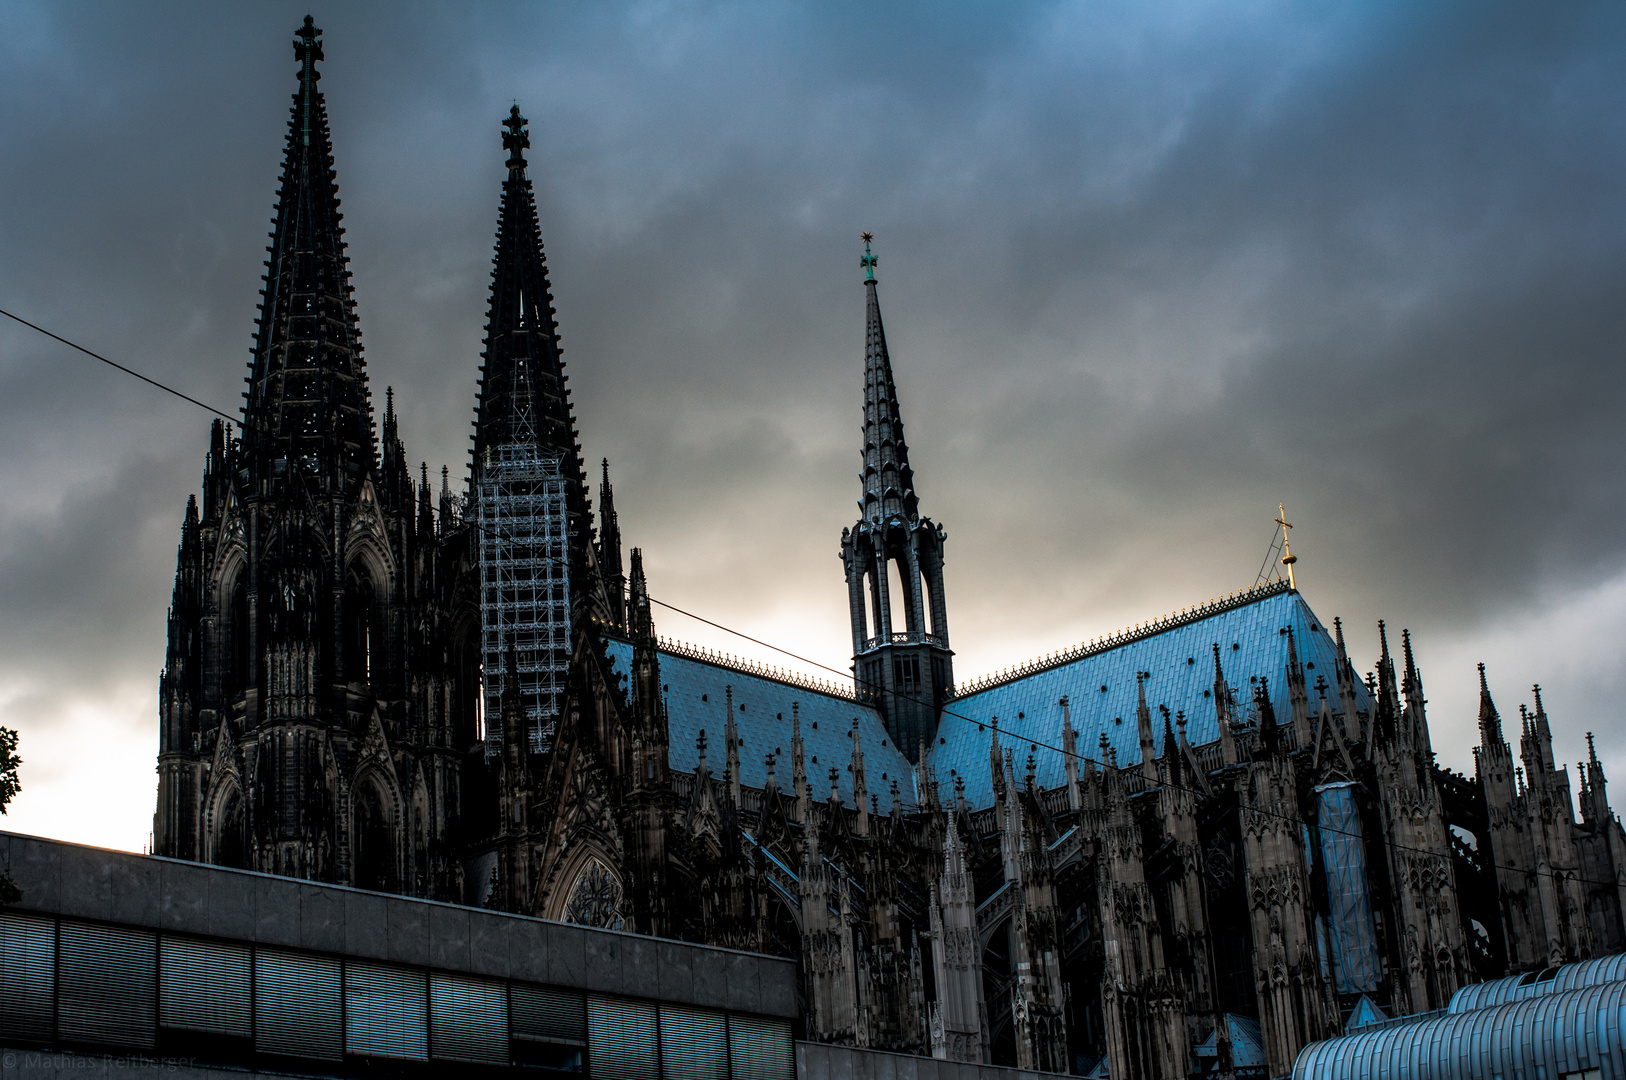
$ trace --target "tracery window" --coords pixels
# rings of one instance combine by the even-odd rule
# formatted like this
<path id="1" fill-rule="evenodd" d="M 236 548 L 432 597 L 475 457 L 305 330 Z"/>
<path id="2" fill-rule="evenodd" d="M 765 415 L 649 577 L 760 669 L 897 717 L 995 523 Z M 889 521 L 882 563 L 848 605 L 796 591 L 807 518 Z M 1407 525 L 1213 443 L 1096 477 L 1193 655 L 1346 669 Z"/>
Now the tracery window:
<path id="1" fill-rule="evenodd" d="M 622 887 L 616 876 L 598 858 L 590 858 L 571 886 L 563 914 L 563 921 L 583 925 L 616 930 L 622 929 L 624 924 L 622 909 Z"/>

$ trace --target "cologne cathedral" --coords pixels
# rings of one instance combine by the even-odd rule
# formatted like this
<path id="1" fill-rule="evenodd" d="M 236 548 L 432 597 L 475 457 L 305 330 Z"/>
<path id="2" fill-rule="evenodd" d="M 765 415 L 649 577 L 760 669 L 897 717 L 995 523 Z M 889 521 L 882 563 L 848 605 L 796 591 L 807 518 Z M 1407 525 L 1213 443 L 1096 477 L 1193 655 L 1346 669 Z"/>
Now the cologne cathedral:
<path id="1" fill-rule="evenodd" d="M 946 529 L 921 513 L 881 315 L 872 244 L 864 237 L 862 513 L 840 541 L 852 625 L 853 681 L 829 685 L 658 638 L 639 549 L 624 554 L 606 465 L 594 507 L 578 442 L 517 107 L 501 125 L 504 165 L 489 306 L 467 485 L 411 468 L 390 395 L 377 428 L 351 287 L 324 96 L 318 88 L 321 36 L 308 17 L 294 41 L 298 70 L 240 429 L 214 424 L 200 490 L 185 506 L 161 687 L 156 854 L 790 956 L 802 969 L 802 1038 L 1113 1079 L 1284 1074 L 1307 1041 L 1441 1006 L 1465 983 L 1626 949 L 1626 841 L 1595 754 L 1572 776 L 1556 759 L 1539 687 L 1519 712 L 1516 752 L 1483 673 L 1475 776 L 1436 765 L 1411 640 L 1375 627 L 1375 669 L 1358 673 L 1339 622 L 1322 620 L 1290 581 L 1271 580 L 994 676 L 955 683 L 944 580 Z"/>

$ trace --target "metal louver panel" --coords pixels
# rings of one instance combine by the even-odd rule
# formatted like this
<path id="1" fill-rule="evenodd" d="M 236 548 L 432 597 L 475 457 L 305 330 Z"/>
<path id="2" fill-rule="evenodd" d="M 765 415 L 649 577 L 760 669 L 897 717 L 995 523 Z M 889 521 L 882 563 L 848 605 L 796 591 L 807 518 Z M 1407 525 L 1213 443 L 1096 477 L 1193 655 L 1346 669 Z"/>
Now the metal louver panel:
<path id="1" fill-rule="evenodd" d="M 789 1022 L 758 1017 L 730 1014 L 728 1020 L 732 1080 L 794 1080 L 796 1071 L 791 1026 Z"/>
<path id="2" fill-rule="evenodd" d="M 429 983 L 429 1004 L 431 1051 L 433 1057 L 505 1065 L 509 1063 L 509 1014 L 506 987 L 499 982 L 433 973 Z"/>
<path id="3" fill-rule="evenodd" d="M 515 984 L 510 987 L 511 1031 L 516 1038 L 555 1040 L 582 1043 L 587 1040 L 586 1002 L 582 993 Z"/>
<path id="4" fill-rule="evenodd" d="M 591 1075 L 609 1080 L 660 1080 L 657 1008 L 652 1002 L 595 996 L 587 998 L 587 1025 Z"/>
<path id="5" fill-rule="evenodd" d="M 252 1036 L 252 953 L 246 946 L 165 935 L 159 946 L 159 1023 L 166 1027 L 244 1037 Z"/>
<path id="6" fill-rule="evenodd" d="M 337 1061 L 344 1057 L 342 980 L 340 960 L 329 957 L 262 948 L 255 950 L 255 1046 L 261 1052 Z"/>
<path id="7" fill-rule="evenodd" d="M 729 1080 L 727 1031 L 724 1013 L 662 1004 L 660 1008 L 660 1037 L 662 1069 L 665 1080 Z"/>
<path id="8" fill-rule="evenodd" d="M 143 1049 L 153 1048 L 156 1031 L 157 938 L 153 932 L 62 921 L 59 934 L 58 1035 L 62 1040 Z"/>
<path id="9" fill-rule="evenodd" d="M 427 977 L 425 972 L 377 964 L 349 962 L 345 969 L 345 1024 L 346 1050 L 348 1054 L 418 1060 L 428 1060 L 428 1042 Z"/>
<path id="10" fill-rule="evenodd" d="M 0 912 L 0 1037 L 28 1042 L 49 1042 L 54 1036 L 56 935 L 54 920 Z"/>

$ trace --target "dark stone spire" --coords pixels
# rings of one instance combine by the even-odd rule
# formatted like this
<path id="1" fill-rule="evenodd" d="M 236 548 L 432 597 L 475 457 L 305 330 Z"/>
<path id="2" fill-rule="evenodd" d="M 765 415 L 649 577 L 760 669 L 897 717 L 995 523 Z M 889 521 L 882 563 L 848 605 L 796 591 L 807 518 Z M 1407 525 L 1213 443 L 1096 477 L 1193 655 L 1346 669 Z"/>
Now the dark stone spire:
<path id="1" fill-rule="evenodd" d="M 559 453 L 566 486 L 566 511 L 572 551 L 570 580 L 573 597 L 591 587 L 586 579 L 589 560 L 587 549 L 592 533 L 584 469 L 564 371 L 547 268 L 524 151 L 530 146 L 526 121 L 515 105 L 503 123 L 502 145 L 508 152 L 506 177 L 503 183 L 475 429 L 472 479 L 478 480 L 485 451 L 508 442 L 534 439 L 544 452 Z"/>
<path id="2" fill-rule="evenodd" d="M 1400 703 L 1394 663 L 1388 646 L 1385 621 L 1379 619 L 1380 655 L 1378 663 L 1376 692 L 1374 696 L 1374 710 L 1373 729 L 1374 739 L 1383 740 L 1393 739 L 1398 731 Z"/>
<path id="3" fill-rule="evenodd" d="M 624 627 L 626 620 L 626 579 L 623 571 L 622 542 L 606 458 L 602 460 L 602 476 L 598 509 L 599 513 L 599 539 L 598 564 L 613 622 Z"/>
<path id="4" fill-rule="evenodd" d="M 641 549 L 634 547 L 631 552 L 631 577 L 630 581 L 631 619 L 630 631 L 637 641 L 652 640 L 654 632 Z"/>
<path id="5" fill-rule="evenodd" d="M 578 486 L 585 487 L 552 304 L 551 289 L 524 152 L 530 145 L 526 122 L 515 105 L 503 125 L 502 143 L 509 153 L 502 191 L 474 444 L 476 463 L 485 449 L 513 440 L 529 419 L 535 426 L 535 436 L 543 447 L 564 453 Z"/>
<path id="6" fill-rule="evenodd" d="M 1479 724 L 1481 731 L 1481 746 L 1487 750 L 1491 750 L 1505 743 L 1500 718 L 1489 691 L 1484 664 L 1480 663 L 1478 667 L 1480 690 Z"/>
<path id="7" fill-rule="evenodd" d="M 929 746 L 943 705 L 952 693 L 953 679 L 942 572 L 945 530 L 918 512 L 918 504 L 877 297 L 871 234 L 864 232 L 861 264 L 866 272 L 865 396 L 863 496 L 858 523 L 843 532 L 841 554 L 848 582 L 856 685 L 862 700 L 876 704 L 896 745 L 908 755 L 918 754 L 923 739 Z M 897 586 L 892 586 L 888 568 L 896 566 Z"/>
<path id="8" fill-rule="evenodd" d="M 321 32 L 307 15 L 293 45 L 301 69 L 289 123 L 287 144 L 244 415 L 243 448 L 261 486 L 298 472 L 317 488 L 354 486 L 377 465 L 370 400 L 343 236 L 327 114 L 315 63 L 322 59 Z"/>
<path id="9" fill-rule="evenodd" d="M 866 270 L 867 317 L 866 321 L 864 458 L 862 511 L 864 520 L 875 523 L 896 517 L 910 522 L 918 517 L 918 504 L 878 300 L 874 267 L 878 261 L 871 251 L 871 236 L 867 232 L 864 236 L 865 251 L 860 263 Z"/>

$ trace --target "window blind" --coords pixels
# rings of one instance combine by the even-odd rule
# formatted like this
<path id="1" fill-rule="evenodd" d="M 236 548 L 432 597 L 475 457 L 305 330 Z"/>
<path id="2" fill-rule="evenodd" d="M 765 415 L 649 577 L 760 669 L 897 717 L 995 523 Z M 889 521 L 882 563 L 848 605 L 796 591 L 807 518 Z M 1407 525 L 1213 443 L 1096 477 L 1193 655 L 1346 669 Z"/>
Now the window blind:
<path id="1" fill-rule="evenodd" d="M 428 1060 L 427 978 L 425 972 L 378 964 L 350 962 L 345 965 L 345 1025 L 346 1049 L 349 1054 L 418 1060 Z"/>
<path id="2" fill-rule="evenodd" d="M 56 932 L 54 920 L 0 912 L 0 1036 L 27 1042 L 48 1042 L 54 1037 Z"/>
<path id="3" fill-rule="evenodd" d="M 594 995 L 587 998 L 588 1047 L 591 1075 L 609 1080 L 660 1080 L 657 1008 L 653 1003 Z"/>
<path id="4" fill-rule="evenodd" d="M 728 1022 L 732 1080 L 795 1080 L 794 1048 L 790 1022 L 735 1014 L 729 1014 Z"/>
<path id="5" fill-rule="evenodd" d="M 729 1080 L 728 1061 L 728 1044 L 725 1017 L 719 1012 L 662 1004 L 659 1009 L 661 1060 L 665 1080 Z"/>
<path id="6" fill-rule="evenodd" d="M 342 981 L 340 961 L 334 958 L 258 947 L 254 954 L 255 989 L 255 1046 L 261 1052 L 337 1061 L 343 1058 Z"/>
<path id="7" fill-rule="evenodd" d="M 508 998 L 505 986 L 498 982 L 432 973 L 429 984 L 429 1027 L 433 1057 L 505 1065 L 509 1064 L 509 1019 Z"/>
<path id="8" fill-rule="evenodd" d="M 581 1043 L 587 1041 L 586 1001 L 581 993 L 515 984 L 510 987 L 510 1008 L 512 1032 L 516 1038 L 557 1040 Z"/>
<path id="9" fill-rule="evenodd" d="M 252 1035 L 252 952 L 246 946 L 165 935 L 159 948 L 159 1021 L 162 1026 L 248 1038 Z"/>
<path id="10" fill-rule="evenodd" d="M 153 932 L 69 922 L 62 921 L 59 934 L 58 1035 L 65 1041 L 93 1043 L 148 1050 L 154 1046 L 156 1022 L 157 940 Z"/>

